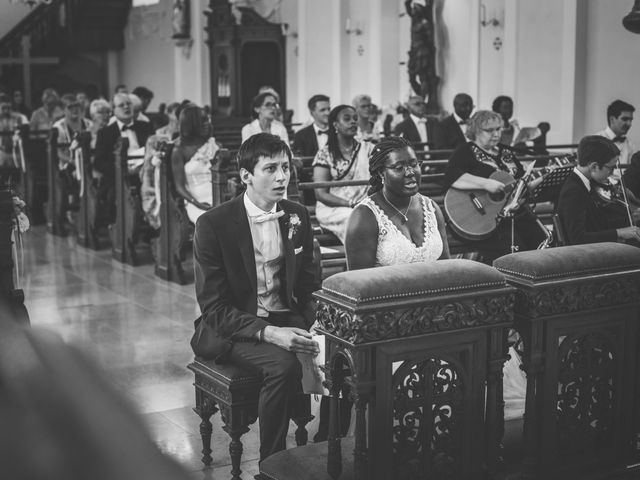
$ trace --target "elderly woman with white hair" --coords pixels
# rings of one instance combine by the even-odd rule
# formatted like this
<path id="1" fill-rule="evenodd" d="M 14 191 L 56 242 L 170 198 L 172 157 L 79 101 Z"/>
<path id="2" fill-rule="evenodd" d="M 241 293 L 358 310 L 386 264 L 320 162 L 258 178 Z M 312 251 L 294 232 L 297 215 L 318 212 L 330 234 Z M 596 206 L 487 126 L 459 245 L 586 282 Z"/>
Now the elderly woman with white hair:
<path id="1" fill-rule="evenodd" d="M 352 102 L 353 107 L 356 111 L 358 118 L 358 130 L 355 138 L 357 141 L 378 142 L 380 139 L 380 132 L 379 125 L 376 124 L 375 119 L 377 116 L 376 108 L 372 103 L 371 96 L 364 94 L 360 94 L 355 96 Z"/>
<path id="2" fill-rule="evenodd" d="M 494 173 L 500 171 L 508 173 L 517 179 L 523 176 L 524 168 L 515 155 L 512 149 L 499 144 L 503 126 L 501 115 L 491 111 L 479 110 L 470 118 L 466 135 L 469 141 L 456 149 L 449 160 L 445 175 L 445 182 L 452 188 L 460 190 L 481 190 L 498 196 L 505 191 L 505 183 L 489 177 Z M 546 237 L 544 228 L 528 206 L 524 204 L 515 213 L 515 241 L 519 250 L 531 250 L 536 248 Z M 475 242 L 484 262 L 491 264 L 494 259 L 510 252 L 511 240 L 510 222 L 502 221 L 492 235 L 487 239 Z"/>
<path id="3" fill-rule="evenodd" d="M 112 112 L 111 104 L 105 99 L 100 98 L 92 101 L 89 107 L 89 112 L 92 124 L 89 130 L 91 133 L 91 147 L 94 149 L 98 130 L 108 125 Z"/>

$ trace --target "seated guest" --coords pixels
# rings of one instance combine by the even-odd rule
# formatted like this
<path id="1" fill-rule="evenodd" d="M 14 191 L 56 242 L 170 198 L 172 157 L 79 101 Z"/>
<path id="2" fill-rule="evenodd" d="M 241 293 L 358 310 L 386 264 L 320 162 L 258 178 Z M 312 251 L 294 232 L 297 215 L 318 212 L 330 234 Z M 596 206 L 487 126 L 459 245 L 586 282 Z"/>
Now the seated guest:
<path id="1" fill-rule="evenodd" d="M 403 121 L 396 126 L 394 131 L 394 135 L 403 137 L 412 143 L 433 143 L 437 135 L 436 130 L 438 126 L 436 121 L 426 117 L 426 104 L 423 98 L 418 96 L 411 96 L 406 104 L 409 111 L 409 118 Z"/>
<path id="2" fill-rule="evenodd" d="M 433 140 L 435 149 L 440 150 L 454 150 L 460 145 L 466 143 L 466 134 L 469 118 L 474 108 L 473 101 L 470 95 L 463 93 L 459 93 L 454 98 L 453 104 L 454 108 L 454 113 L 441 121 L 438 126 L 435 137 Z"/>
<path id="3" fill-rule="evenodd" d="M 557 204 L 557 210 L 567 243 L 571 245 L 601 242 L 610 242 L 631 240 L 640 241 L 640 229 L 635 226 L 624 226 L 619 216 L 613 216 L 598 203 L 593 194 L 594 190 L 598 184 L 604 183 L 616 167 L 617 158 L 620 152 L 612 140 L 599 135 L 585 136 L 580 142 L 578 148 L 578 164 L 562 185 Z"/>
<path id="4" fill-rule="evenodd" d="M 156 130 L 156 135 L 159 135 L 165 137 L 169 140 L 173 140 L 177 136 L 179 131 L 178 122 L 178 110 L 181 104 L 177 102 L 173 102 L 168 105 L 166 109 L 167 123 L 162 127 Z"/>
<path id="5" fill-rule="evenodd" d="M 482 190 L 494 194 L 502 193 L 506 186 L 500 181 L 489 178 L 494 172 L 501 170 L 511 174 L 514 178 L 520 178 L 524 173 L 524 169 L 511 150 L 498 145 L 501 134 L 503 122 L 502 117 L 495 112 L 479 110 L 470 119 L 466 135 L 470 141 L 459 146 L 453 153 L 448 163 L 444 181 L 453 188 L 461 190 Z M 535 249 L 546 237 L 544 228 L 527 206 L 523 205 L 515 213 L 516 246 L 521 250 Z M 478 250 L 486 263 L 491 264 L 493 259 L 510 252 L 511 238 L 510 222 L 506 220 L 501 222 L 496 230 L 489 239 L 476 242 Z"/>
<path id="6" fill-rule="evenodd" d="M 88 95 L 85 90 L 80 90 L 75 93 L 76 99 L 82 106 L 84 119 L 90 119 L 90 105 L 91 101 Z"/>
<path id="7" fill-rule="evenodd" d="M 5 95 L 0 93 L 0 133 L 5 133 L 0 136 L 0 167 L 17 167 L 19 160 L 14 158 L 13 151 L 13 134 L 20 125 L 24 124 L 23 116 L 12 111 L 10 99 Z"/>
<path id="8" fill-rule="evenodd" d="M 255 119 L 250 123 L 246 125 L 242 128 L 242 140 L 243 142 L 256 133 L 270 133 L 279 137 L 288 144 L 289 140 L 287 131 L 283 124 L 276 120 L 276 110 L 278 107 L 278 99 L 273 93 L 267 92 L 257 94 L 252 103 Z"/>
<path id="9" fill-rule="evenodd" d="M 42 106 L 33 112 L 30 121 L 31 130 L 40 131 L 47 131 L 47 133 L 42 132 L 42 136 L 47 137 L 49 131 L 53 128 L 53 124 L 58 120 L 64 116 L 64 112 L 60 105 L 60 101 L 57 93 L 54 89 L 48 88 L 43 91 L 42 98 Z"/>
<path id="10" fill-rule="evenodd" d="M 634 107 L 628 103 L 620 100 L 616 100 L 607 107 L 607 120 L 608 126 L 603 130 L 595 134 L 603 136 L 613 141 L 620 151 L 620 156 L 619 160 L 622 165 L 628 165 L 636 149 L 627 136 L 628 132 L 632 126 Z"/>
<path id="11" fill-rule="evenodd" d="M 220 147 L 212 136 L 212 128 L 210 117 L 206 115 L 203 109 L 194 104 L 190 104 L 181 109 L 179 120 L 179 136 L 175 143 L 171 157 L 171 166 L 175 188 L 178 194 L 186 200 L 186 210 L 189 218 L 194 224 L 200 215 L 212 207 L 213 199 L 211 177 L 211 163 Z"/>
<path id="12" fill-rule="evenodd" d="M 129 95 L 125 93 L 118 93 L 114 95 L 113 104 L 114 115 L 116 120 L 111 124 L 99 130 L 97 134 L 93 167 L 95 177 L 99 178 L 98 196 L 104 207 L 103 217 L 107 223 L 113 223 L 115 219 L 115 168 L 114 149 L 119 138 L 127 138 L 129 142 L 129 152 L 137 150 L 144 146 L 148 138 L 152 134 L 151 125 L 147 122 L 142 122 L 134 120 L 133 106 Z"/>
<path id="13" fill-rule="evenodd" d="M 353 98 L 352 105 L 356 112 L 358 120 L 358 130 L 355 138 L 358 141 L 377 142 L 380 138 L 380 132 L 372 118 L 377 116 L 375 113 L 373 104 L 370 96 L 365 94 L 360 94 Z"/>
<path id="14" fill-rule="evenodd" d="M 105 99 L 96 99 L 91 102 L 89 109 L 90 116 L 92 123 L 89 129 L 91 133 L 92 140 L 91 141 L 91 148 L 94 149 L 97 137 L 97 132 L 102 128 L 108 125 L 109 119 L 111 117 L 112 113 L 111 105 Z"/>
<path id="15" fill-rule="evenodd" d="M 349 270 L 423 261 L 432 261 L 442 258 L 449 258 L 449 252 L 444 218 L 440 209 L 434 201 L 420 194 L 421 169 L 414 150 L 409 141 L 399 137 L 388 137 L 376 145 L 371 152 L 369 164 L 370 182 L 369 196 L 355 208 L 349 220 L 347 228 L 345 248 Z"/>
<path id="16" fill-rule="evenodd" d="M 307 330 L 314 323 L 315 311 L 311 293 L 319 287 L 314 278 L 313 251 L 313 236 L 308 211 L 304 206 L 283 199 L 289 181 L 291 153 L 287 144 L 274 135 L 262 133 L 253 136 L 243 143 L 237 155 L 241 181 L 247 186 L 245 193 L 206 212 L 197 222 L 193 241 L 196 294 L 202 315 L 196 326 L 192 346 L 196 354 L 222 362 L 226 361 L 263 373 L 263 379 L 258 406 L 260 461 L 285 448 L 293 395 L 301 390 L 301 366 L 295 353 L 318 354 L 318 346 Z M 214 337 L 220 340 L 207 346 L 203 339 Z"/>
<path id="17" fill-rule="evenodd" d="M 315 156 L 319 149 L 326 145 L 328 138 L 328 119 L 330 111 L 330 102 L 329 97 L 319 94 L 311 97 L 308 102 L 309 111 L 314 122 L 295 133 L 294 137 L 292 150 L 295 155 L 307 157 L 311 156 Z"/>
<path id="18" fill-rule="evenodd" d="M 14 113 L 18 113 L 24 116 L 27 120 L 27 121 L 23 123 L 28 123 L 28 118 L 29 118 L 31 114 L 31 110 L 28 108 L 24 102 L 24 98 L 22 90 L 15 90 L 13 93 L 12 110 Z"/>
<path id="19" fill-rule="evenodd" d="M 314 181 L 319 182 L 347 180 L 365 180 L 369 178 L 368 168 L 369 154 L 373 145 L 369 142 L 359 142 L 355 140 L 358 127 L 358 118 L 354 108 L 347 105 L 340 105 L 331 110 L 328 121 L 329 126 L 328 141 L 326 146 L 319 150 L 313 162 L 314 170 Z M 346 223 L 354 207 L 366 197 L 367 186 L 339 186 L 320 188 L 315 189 L 316 202 L 316 217 L 320 226 L 332 232 L 344 243 Z"/>
<path id="20" fill-rule="evenodd" d="M 632 205 L 640 207 L 640 151 L 633 154 L 631 158 L 629 166 L 625 170 L 623 176 L 623 181 L 629 201 Z"/>
<path id="21" fill-rule="evenodd" d="M 512 118 L 513 114 L 513 98 L 506 96 L 497 96 L 491 107 L 493 111 L 500 114 L 503 120 L 503 127 L 500 144 L 511 146 L 526 146 L 526 143 L 539 137 L 549 130 L 549 124 L 545 122 L 540 123 L 537 127 L 520 127 L 518 120 Z"/>

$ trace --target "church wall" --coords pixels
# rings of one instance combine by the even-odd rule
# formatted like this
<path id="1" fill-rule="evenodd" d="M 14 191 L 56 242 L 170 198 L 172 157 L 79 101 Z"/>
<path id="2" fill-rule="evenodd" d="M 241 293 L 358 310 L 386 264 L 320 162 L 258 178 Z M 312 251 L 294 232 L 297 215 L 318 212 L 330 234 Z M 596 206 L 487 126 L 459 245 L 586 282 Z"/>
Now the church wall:
<path id="1" fill-rule="evenodd" d="M 606 108 L 615 98 L 627 101 L 636 107 L 635 119 L 640 118 L 640 90 L 637 86 L 640 82 L 640 36 L 629 32 L 621 25 L 622 18 L 630 12 L 633 3 L 628 0 L 583 0 L 587 6 L 586 19 L 586 40 L 584 45 L 585 55 L 584 78 L 578 80 L 584 82 L 584 96 L 576 100 L 584 104 L 584 116 L 581 122 L 576 121 L 575 132 L 575 139 L 602 129 L 606 126 Z M 629 137 L 636 147 L 640 145 L 640 121 L 636 120 L 629 133 Z"/>
<path id="2" fill-rule="evenodd" d="M 154 98 L 149 108 L 150 112 L 156 110 L 159 103 L 163 102 L 167 103 L 175 100 L 175 80 L 174 75 L 175 63 L 171 21 L 171 0 L 160 0 L 159 4 L 132 8 L 125 31 L 125 48 L 117 54 L 117 71 L 115 75 L 111 74 L 112 78 L 117 78 L 117 83 L 124 83 L 131 90 L 137 86 L 145 86 L 154 92 Z M 109 85 L 111 94 L 116 85 Z"/>

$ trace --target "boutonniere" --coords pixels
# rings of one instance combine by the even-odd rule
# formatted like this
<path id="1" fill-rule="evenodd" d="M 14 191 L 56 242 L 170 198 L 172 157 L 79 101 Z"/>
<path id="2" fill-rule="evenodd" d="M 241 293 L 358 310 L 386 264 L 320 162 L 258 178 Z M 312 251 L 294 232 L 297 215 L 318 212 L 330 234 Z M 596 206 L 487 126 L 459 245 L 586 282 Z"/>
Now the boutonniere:
<path id="1" fill-rule="evenodd" d="M 297 214 L 294 213 L 289 216 L 288 224 L 288 239 L 291 240 L 294 234 L 295 235 L 296 234 L 301 224 L 301 220 Z"/>

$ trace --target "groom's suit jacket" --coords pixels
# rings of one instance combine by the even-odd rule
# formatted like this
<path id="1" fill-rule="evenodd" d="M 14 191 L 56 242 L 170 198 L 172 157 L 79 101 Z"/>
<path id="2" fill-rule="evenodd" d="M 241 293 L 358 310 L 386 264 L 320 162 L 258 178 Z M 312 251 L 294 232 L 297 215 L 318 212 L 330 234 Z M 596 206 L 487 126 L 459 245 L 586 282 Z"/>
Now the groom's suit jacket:
<path id="1" fill-rule="evenodd" d="M 222 357 L 235 341 L 242 339 L 254 339 L 257 332 L 270 324 L 267 320 L 256 316 L 257 310 L 257 277 L 253 243 L 249 222 L 242 195 L 235 198 L 201 215 L 197 222 L 193 241 L 196 294 L 202 313 L 201 322 L 196 321 L 196 332 L 191 342 L 195 353 L 206 358 Z M 307 209 L 300 204 L 285 200 L 278 203 L 277 210 L 284 210 L 285 214 L 278 219 L 283 243 L 285 260 L 281 280 L 284 302 L 292 312 L 303 317 L 307 328 L 314 322 L 315 310 L 311 294 L 319 288 L 313 260 L 313 235 Z"/>

